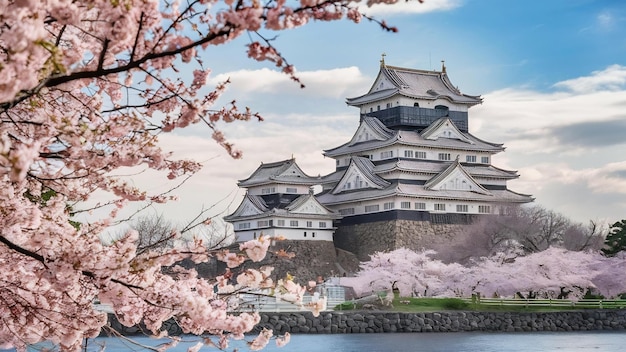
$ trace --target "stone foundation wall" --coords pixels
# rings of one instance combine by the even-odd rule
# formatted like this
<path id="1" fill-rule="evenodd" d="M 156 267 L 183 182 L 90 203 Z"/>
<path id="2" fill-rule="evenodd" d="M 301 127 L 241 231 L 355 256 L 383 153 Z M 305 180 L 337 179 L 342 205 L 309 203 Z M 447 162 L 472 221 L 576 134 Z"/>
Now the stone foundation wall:
<path id="1" fill-rule="evenodd" d="M 403 332 L 465 332 L 478 331 L 503 332 L 573 331 L 602 330 L 626 330 L 626 310 L 587 310 L 583 311 L 547 312 L 542 313 L 476 312 L 455 311 L 451 312 L 417 313 L 363 312 L 323 312 L 316 318 L 309 312 L 261 313 L 261 321 L 255 328 L 256 333 L 263 328 L 272 329 L 275 334 L 294 333 L 317 334 Z M 124 335 L 132 335 L 146 333 L 139 327 L 122 327 L 112 314 L 109 314 L 109 325 Z M 178 335 L 183 332 L 172 320 L 164 324 L 170 335 Z"/>
<path id="2" fill-rule="evenodd" d="M 450 242 L 465 224 L 451 224 L 433 223 L 429 221 L 397 220 L 389 220 L 352 225 L 340 226 L 335 233 L 335 246 L 355 254 L 359 260 L 364 261 L 369 260 L 369 256 L 375 252 L 396 249 L 402 247 L 414 250 L 419 250 L 433 248 Z"/>
<path id="3" fill-rule="evenodd" d="M 599 330 L 626 330 L 626 310 L 595 310 L 593 311 L 581 311 L 530 313 L 484 312 L 397 313 L 369 312 L 358 312 L 342 313 L 338 312 L 324 313 L 317 317 L 313 317 L 311 313 L 261 313 L 261 321 L 255 329 L 267 328 L 274 330 L 275 334 L 294 333 L 368 333 L 391 332 L 462 332 L 479 331 L 502 332 L 572 331 Z"/>

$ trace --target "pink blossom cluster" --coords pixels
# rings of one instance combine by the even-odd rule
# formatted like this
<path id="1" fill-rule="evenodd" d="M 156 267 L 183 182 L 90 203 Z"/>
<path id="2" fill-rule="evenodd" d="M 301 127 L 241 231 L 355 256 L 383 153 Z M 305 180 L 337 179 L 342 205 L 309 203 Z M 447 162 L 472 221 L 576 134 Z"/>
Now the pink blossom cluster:
<path id="1" fill-rule="evenodd" d="M 579 299 L 590 289 L 607 297 L 614 297 L 626 291 L 626 273 L 623 269 L 626 264 L 626 254 L 608 258 L 596 252 L 570 251 L 561 248 L 551 247 L 546 250 L 525 256 L 512 257 L 500 255 L 484 258 L 470 266 L 462 266 L 455 263 L 447 264 L 432 258 L 434 251 L 416 252 L 403 248 L 394 251 L 374 253 L 370 260 L 361 264 L 361 269 L 355 277 L 341 279 L 342 285 L 351 286 L 360 296 L 383 291 L 399 290 L 400 295 L 405 297 L 416 296 L 467 297 L 476 292 L 489 297 L 493 296 L 512 297 L 518 293 L 532 293 L 544 298 L 556 298 L 564 292 L 568 292 L 568 299 Z"/>
<path id="2" fill-rule="evenodd" d="M 222 44 L 250 31 L 281 30 L 304 25 L 311 20 L 333 20 L 347 17 L 356 22 L 354 4 L 346 0 L 293 2 L 290 7 L 285 0 L 202 1 L 124 0 L 4 0 L 0 6 L 0 229 L 0 283 L 0 348 L 24 348 L 33 342 L 52 341 L 62 350 L 79 350 L 85 338 L 96 336 L 106 323 L 106 315 L 92 307 L 95 298 L 111 306 L 121 323 L 129 325 L 142 321 L 157 335 L 164 320 L 174 317 L 184 332 L 196 334 L 210 333 L 218 336 L 215 343 L 207 338 L 204 343 L 226 348 L 229 336 L 241 337 L 258 323 L 258 314 L 229 314 L 228 293 L 248 287 L 270 287 L 269 269 L 242 272 L 235 280 L 226 273 L 211 280 L 199 279 L 195 271 L 176 267 L 170 276 L 161 269 L 187 257 L 199 262 L 211 255 L 201 242 L 170 250 L 136 252 L 136 233 L 131 232 L 110 245 L 102 242 L 99 236 L 114 220 L 115 215 L 130 201 L 163 202 L 176 198 L 169 194 L 152 194 L 122 177 L 128 168 L 157 170 L 170 180 L 197 173 L 201 164 L 192 160 L 177 160 L 159 146 L 159 134 L 204 123 L 210 130 L 216 142 L 235 158 L 242 156 L 219 129 L 219 124 L 262 118 L 247 108 L 241 111 L 234 102 L 223 107 L 215 106 L 230 81 L 208 86 L 209 71 L 199 53 L 210 46 Z M 251 44 L 248 55 L 258 60 L 271 61 L 298 83 L 295 70 L 267 40 Z M 214 253 L 233 267 L 248 259 L 259 261 L 267 250 L 268 242 L 258 241 L 242 245 L 239 253 Z M 277 290 L 285 297 L 298 302 L 302 290 L 290 280 L 283 280 Z M 109 208 L 108 215 L 90 222 L 77 223 L 75 215 L 98 208 Z M 96 192 L 108 194 L 109 198 L 92 208 L 81 208 Z M 264 334 L 254 344 L 260 347 L 272 335 Z"/>

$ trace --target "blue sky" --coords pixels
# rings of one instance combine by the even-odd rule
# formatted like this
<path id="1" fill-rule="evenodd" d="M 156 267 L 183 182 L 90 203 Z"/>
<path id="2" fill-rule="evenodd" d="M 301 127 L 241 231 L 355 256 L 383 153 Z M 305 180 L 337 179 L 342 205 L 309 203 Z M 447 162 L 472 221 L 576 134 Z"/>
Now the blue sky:
<path id="1" fill-rule="evenodd" d="M 358 109 L 345 105 L 345 99 L 366 93 L 378 71 L 381 54 L 386 53 L 386 64 L 419 69 L 440 69 L 444 59 L 450 79 L 465 93 L 484 96 L 484 103 L 469 110 L 470 132 L 482 139 L 505 144 L 507 150 L 492 159 L 496 166 L 519 171 L 521 178 L 508 184 L 515 191 L 532 194 L 538 203 L 580 222 L 592 220 L 611 222 L 626 218 L 626 31 L 626 1 L 558 0 L 542 1 L 460 0 L 426 0 L 425 5 L 414 2 L 363 10 L 398 27 L 399 33 L 390 33 L 367 21 L 357 25 L 350 22 L 313 23 L 298 29 L 279 33 L 265 32 L 266 37 L 277 37 L 274 44 L 297 69 L 307 88 L 301 90 L 267 63 L 257 63 L 245 57 L 245 46 L 250 40 L 246 35 L 221 47 L 209 48 L 203 55 L 206 66 L 212 68 L 211 83 L 230 77 L 232 83 L 221 101 L 225 104 L 235 98 L 240 106 L 249 106 L 267 119 L 264 123 L 248 122 L 221 126 L 229 139 L 245 152 L 243 160 L 231 160 L 210 138 L 210 132 L 202 125 L 180 134 L 162 135 L 163 147 L 176 151 L 176 155 L 207 161 L 204 170 L 180 189 L 180 202 L 155 210 L 176 221 L 184 221 L 201 208 L 214 207 L 216 216 L 234 211 L 244 192 L 236 188 L 237 180 L 246 178 L 260 164 L 295 157 L 299 165 L 310 175 L 324 174 L 334 170 L 334 161 L 322 157 L 322 152 L 348 141 L 358 126 Z M 154 190 L 168 185 L 151 180 L 136 180 Z"/>

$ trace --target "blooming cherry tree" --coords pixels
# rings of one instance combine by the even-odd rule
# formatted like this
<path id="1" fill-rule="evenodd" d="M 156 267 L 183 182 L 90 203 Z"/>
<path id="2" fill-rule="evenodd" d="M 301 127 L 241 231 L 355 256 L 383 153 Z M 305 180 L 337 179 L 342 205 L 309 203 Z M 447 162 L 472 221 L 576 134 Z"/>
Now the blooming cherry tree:
<path id="1" fill-rule="evenodd" d="M 454 288 L 448 284 L 453 283 L 455 278 L 463 274 L 464 268 L 459 264 L 446 264 L 438 260 L 431 259 L 434 251 L 415 252 L 405 248 L 401 248 L 390 252 L 378 252 L 372 255 L 369 261 L 361 263 L 360 270 L 354 278 L 341 278 L 342 285 L 351 286 L 358 295 L 368 294 L 383 291 L 390 292 L 397 289 L 402 297 L 414 296 L 438 296 L 453 295 Z"/>
<path id="2" fill-rule="evenodd" d="M 223 0 L 1 0 L 0 5 L 0 209 L 0 317 L 0 347 L 24 349 L 26 345 L 47 340 L 59 345 L 62 350 L 79 350 L 84 338 L 96 336 L 106 323 L 106 314 L 93 309 L 94 298 L 110 305 L 121 322 L 127 326 L 142 321 L 157 335 L 164 320 L 174 317 L 185 333 L 212 333 L 220 337 L 214 343 L 224 349 L 229 335 L 240 339 L 260 320 L 257 314 L 229 315 L 226 291 L 268 284 L 266 272 L 247 271 L 234 281 L 224 276 L 209 280 L 199 279 L 195 271 L 174 267 L 172 275 L 164 275 L 160 269 L 187 257 L 199 262 L 212 255 L 199 240 L 182 248 L 136 251 L 137 233 L 131 230 L 111 245 L 103 244 L 97 235 L 110 225 L 118 211 L 131 201 L 167 202 L 174 196 L 167 194 L 151 194 L 116 176 L 113 171 L 134 167 L 156 170 L 171 179 L 187 177 L 200 169 L 198 161 L 174 159 L 159 147 L 158 135 L 198 124 L 206 124 L 215 140 L 235 159 L 241 155 L 218 129 L 218 123 L 262 118 L 248 109 L 240 110 L 234 101 L 225 107 L 214 106 L 229 81 L 207 88 L 209 68 L 198 53 L 212 46 L 226 43 L 245 33 L 253 34 L 246 53 L 252 59 L 271 62 L 297 82 L 295 70 L 260 31 L 294 28 L 315 20 L 327 21 L 345 18 L 358 23 L 362 17 L 351 0 L 311 0 L 291 1 Z M 73 217 L 82 210 L 75 205 L 89 200 L 95 191 L 109 193 L 109 201 L 98 206 L 112 209 L 108 215 L 90 222 L 77 223 Z M 231 267 L 247 259 L 260 260 L 268 247 L 262 240 L 242 245 L 238 253 L 218 253 Z M 254 347 L 261 347 L 272 334 L 262 333 Z M 396 0 L 368 0 L 368 5 Z M 384 29 L 394 30 L 382 22 L 378 22 Z M 282 288 L 293 286 L 284 282 Z"/>
<path id="3" fill-rule="evenodd" d="M 377 292 L 397 289 L 403 297 L 414 296 L 467 297 L 477 292 L 484 296 L 513 297 L 518 294 L 531 294 L 539 297 L 581 299 L 589 289 L 610 298 L 626 292 L 626 254 L 608 258 L 595 251 L 571 251 L 556 247 L 550 247 L 543 251 L 513 258 L 506 255 L 494 255 L 464 266 L 455 263 L 447 264 L 434 259 L 436 253 L 432 251 L 414 252 L 404 248 L 388 252 L 379 252 L 372 255 L 370 260 L 361 264 L 361 269 L 355 277 L 341 279 L 341 284 L 353 287 L 358 296 Z"/>

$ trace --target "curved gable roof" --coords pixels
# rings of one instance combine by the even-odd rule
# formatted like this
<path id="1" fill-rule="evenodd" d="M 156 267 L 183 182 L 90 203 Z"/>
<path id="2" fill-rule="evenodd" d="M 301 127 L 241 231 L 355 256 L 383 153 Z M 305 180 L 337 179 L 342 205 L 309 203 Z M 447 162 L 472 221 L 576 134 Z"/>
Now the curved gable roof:
<path id="1" fill-rule="evenodd" d="M 369 185 L 366 187 L 358 187 L 355 183 L 355 188 L 350 187 L 352 190 L 362 188 L 369 188 L 382 189 L 388 187 L 391 183 L 388 181 L 377 175 L 373 172 L 374 168 L 374 164 L 368 158 L 360 157 L 352 157 L 348 167 L 340 179 L 330 193 L 336 194 L 345 191 L 344 186 L 346 183 L 351 182 L 351 177 L 355 174 L 363 178 L 363 180 Z"/>
<path id="2" fill-rule="evenodd" d="M 313 185 L 318 182 L 317 178 L 306 175 L 297 164 L 294 158 L 277 162 L 269 163 L 263 163 L 246 179 L 238 181 L 238 187 L 247 187 L 271 183 L 303 184 L 308 185 Z"/>
<path id="3" fill-rule="evenodd" d="M 443 66 L 442 71 L 429 71 L 390 66 L 381 63 L 380 69 L 377 77 L 367 93 L 361 96 L 353 98 L 347 98 L 346 102 L 350 105 L 355 106 L 384 99 L 398 93 L 409 97 L 430 100 L 435 100 L 439 98 L 444 98 L 456 103 L 471 105 L 475 105 L 482 102 L 482 97 L 464 94 L 452 84 Z"/>
<path id="4" fill-rule="evenodd" d="M 430 140 L 436 140 L 441 137 L 457 139 L 466 143 L 475 144 L 475 143 L 464 135 L 456 126 L 452 120 L 448 117 L 442 117 L 434 122 L 420 133 L 423 138 Z M 448 132 L 448 135 L 446 136 L 445 132 Z"/>
<path id="5" fill-rule="evenodd" d="M 470 191 L 490 196 L 491 192 L 478 183 L 463 166 L 462 166 L 457 158 L 454 162 L 453 162 L 443 171 L 425 183 L 424 188 L 428 190 L 448 190 L 447 183 L 451 181 L 454 184 L 451 190 Z M 456 181 L 460 181 L 458 186 Z"/>

